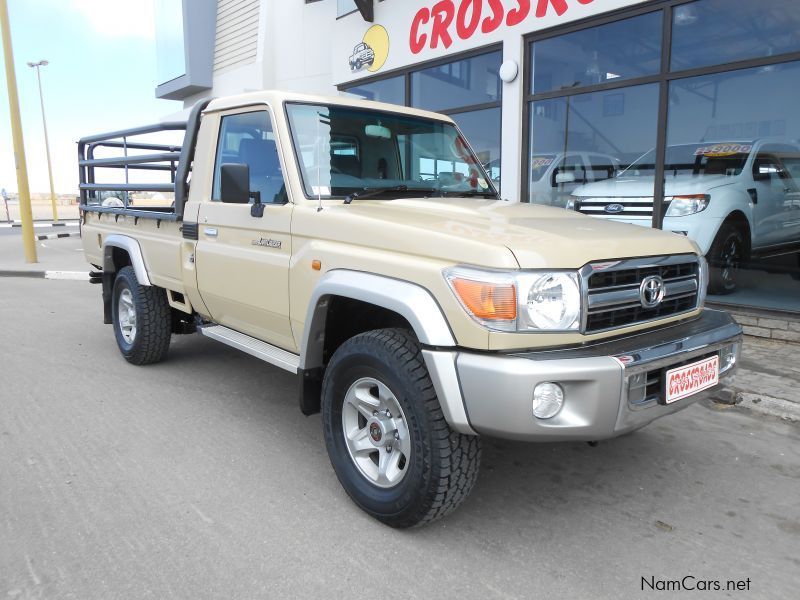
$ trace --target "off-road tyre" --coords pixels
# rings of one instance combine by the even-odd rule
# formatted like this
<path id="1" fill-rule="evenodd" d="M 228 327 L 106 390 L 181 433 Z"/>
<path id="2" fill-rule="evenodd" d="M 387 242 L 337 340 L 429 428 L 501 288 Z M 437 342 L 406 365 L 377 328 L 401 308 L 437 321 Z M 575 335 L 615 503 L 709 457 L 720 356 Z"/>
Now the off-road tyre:
<path id="1" fill-rule="evenodd" d="M 166 357 L 170 343 L 172 327 L 172 317 L 166 294 L 162 288 L 139 285 L 133 266 L 126 266 L 117 273 L 114 283 L 112 299 L 112 320 L 115 336 L 120 352 L 127 361 L 136 365 L 145 365 L 159 362 Z M 119 307 L 120 297 L 125 290 L 129 289 L 135 310 L 136 324 L 135 336 L 130 342 L 126 340 L 121 328 Z"/>
<path id="2" fill-rule="evenodd" d="M 746 252 L 746 244 L 744 235 L 739 227 L 732 223 L 726 222 L 721 227 L 715 238 L 707 255 L 710 277 L 708 293 L 718 295 L 725 295 L 733 293 L 737 287 L 737 276 L 743 262 L 747 259 Z"/>
<path id="3" fill-rule="evenodd" d="M 322 417 L 325 440 L 331 463 L 340 482 L 351 499 L 367 513 L 391 527 L 405 528 L 426 524 L 443 517 L 454 510 L 467 498 L 477 479 L 481 454 L 481 439 L 477 436 L 464 435 L 452 430 L 445 419 L 421 353 L 420 345 L 412 333 L 404 329 L 379 329 L 360 334 L 348 340 L 336 350 L 326 370 L 322 392 Z M 347 447 L 342 419 L 345 395 L 352 385 L 363 378 L 374 378 L 388 387 L 394 395 L 404 415 L 409 435 L 411 455 L 405 466 L 406 471 L 399 483 L 389 489 L 375 485 L 359 470 Z"/>

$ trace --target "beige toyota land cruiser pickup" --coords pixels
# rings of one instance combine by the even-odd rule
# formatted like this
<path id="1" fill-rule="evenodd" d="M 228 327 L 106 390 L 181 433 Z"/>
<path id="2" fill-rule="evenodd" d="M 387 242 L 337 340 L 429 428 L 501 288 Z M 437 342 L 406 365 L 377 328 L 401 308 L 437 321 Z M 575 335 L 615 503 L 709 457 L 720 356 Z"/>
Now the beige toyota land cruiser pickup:
<path id="1" fill-rule="evenodd" d="M 197 103 L 186 123 L 168 123 L 85 138 L 79 141 L 82 241 L 95 283 L 101 283 L 105 322 L 112 324 L 117 344 L 126 361 L 140 366 L 166 359 L 172 334 L 200 333 L 298 375 L 299 407 L 306 415 L 321 411 L 325 442 L 336 475 L 355 504 L 394 528 L 418 525 L 446 515 L 468 496 L 478 474 L 482 435 L 536 442 L 600 440 L 622 435 L 690 405 L 734 373 L 742 332 L 726 313 L 703 309 L 708 269 L 696 245 L 683 236 L 589 217 L 564 210 L 501 200 L 470 146 L 451 119 L 438 114 L 377 103 L 272 92 L 259 92 Z M 147 136 L 167 129 L 184 133 L 183 144 L 152 143 Z M 123 192 L 124 207 L 103 206 L 100 197 L 107 191 Z M 154 207 L 141 197 L 158 195 L 168 199 Z"/>

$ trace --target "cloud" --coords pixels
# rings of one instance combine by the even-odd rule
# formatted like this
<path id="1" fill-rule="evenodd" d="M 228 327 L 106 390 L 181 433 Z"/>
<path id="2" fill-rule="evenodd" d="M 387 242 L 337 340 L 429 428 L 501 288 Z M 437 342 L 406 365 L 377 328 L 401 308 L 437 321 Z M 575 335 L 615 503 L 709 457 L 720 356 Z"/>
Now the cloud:
<path id="1" fill-rule="evenodd" d="M 152 0 L 71 0 L 70 4 L 73 11 L 79 13 L 98 34 L 109 37 L 155 38 L 154 9 Z"/>

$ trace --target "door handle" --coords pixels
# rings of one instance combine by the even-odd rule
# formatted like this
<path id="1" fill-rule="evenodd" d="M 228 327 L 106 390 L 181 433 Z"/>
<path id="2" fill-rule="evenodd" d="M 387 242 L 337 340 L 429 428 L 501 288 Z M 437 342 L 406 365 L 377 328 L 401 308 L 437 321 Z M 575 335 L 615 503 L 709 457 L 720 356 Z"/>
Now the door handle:
<path id="1" fill-rule="evenodd" d="M 210 237 L 217 237 L 218 235 L 218 229 L 214 228 L 210 228 L 206 227 L 204 230 L 205 235 L 209 236 Z"/>

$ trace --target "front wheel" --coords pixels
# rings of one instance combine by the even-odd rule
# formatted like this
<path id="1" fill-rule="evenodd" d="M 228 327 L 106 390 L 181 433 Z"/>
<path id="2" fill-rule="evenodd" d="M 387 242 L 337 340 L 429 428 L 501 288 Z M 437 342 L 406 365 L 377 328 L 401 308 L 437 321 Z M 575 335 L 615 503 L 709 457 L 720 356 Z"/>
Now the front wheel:
<path id="1" fill-rule="evenodd" d="M 161 288 L 140 285 L 131 266 L 126 266 L 117 273 L 114 284 L 112 300 L 112 322 L 117 343 L 121 353 L 128 362 L 138 365 L 150 364 L 163 360 L 168 352 L 171 335 L 171 312 L 165 292 Z"/>
<path id="2" fill-rule="evenodd" d="M 707 256 L 710 269 L 709 293 L 723 295 L 733 293 L 737 287 L 738 272 L 742 263 L 745 259 L 745 242 L 744 237 L 740 229 L 731 223 L 724 223 L 715 237 Z"/>
<path id="3" fill-rule="evenodd" d="M 324 378 L 322 396 L 323 425 L 327 449 L 333 467 L 346 492 L 357 505 L 369 514 L 392 527 L 405 528 L 433 521 L 453 511 L 469 494 L 477 477 L 481 452 L 481 438 L 455 433 L 446 422 L 422 357 L 419 344 L 410 332 L 400 329 L 382 329 L 360 334 L 343 343 L 333 355 Z"/>

